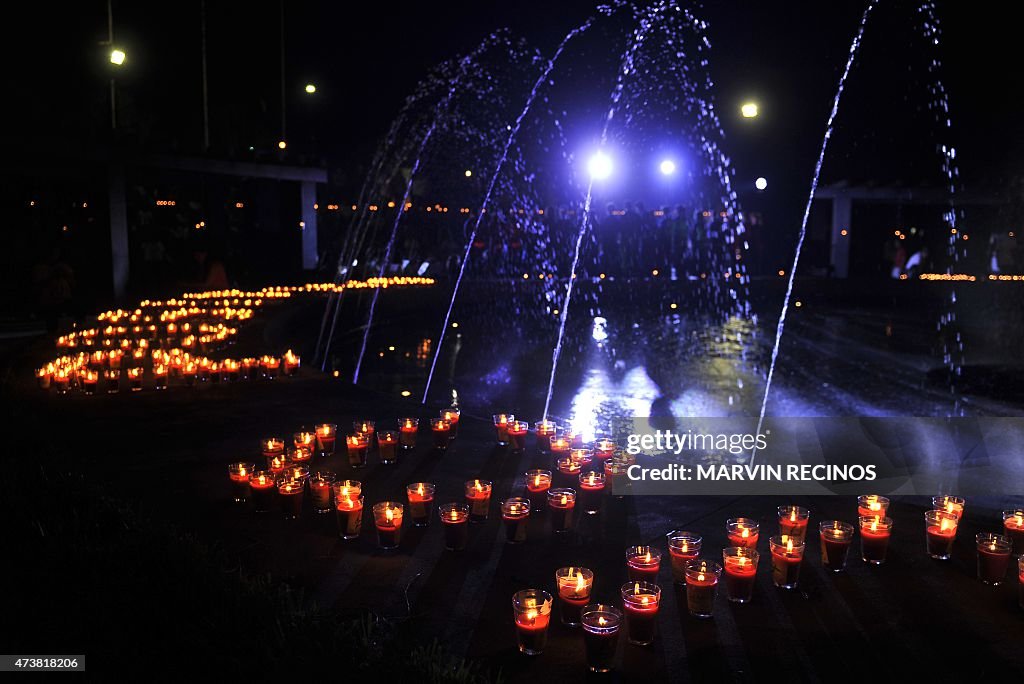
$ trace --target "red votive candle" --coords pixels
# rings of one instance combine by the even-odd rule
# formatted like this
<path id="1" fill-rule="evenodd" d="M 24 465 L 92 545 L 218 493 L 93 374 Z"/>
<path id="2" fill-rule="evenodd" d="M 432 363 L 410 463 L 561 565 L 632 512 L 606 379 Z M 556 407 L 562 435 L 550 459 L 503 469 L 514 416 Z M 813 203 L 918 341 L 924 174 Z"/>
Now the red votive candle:
<path id="1" fill-rule="evenodd" d="M 810 511 L 806 508 L 794 505 L 786 505 L 778 507 L 778 523 L 781 536 L 782 535 L 790 537 L 797 541 L 804 542 L 806 537 Z"/>
<path id="2" fill-rule="evenodd" d="M 1024 609 L 1024 556 L 1021 556 L 1018 560 L 1017 567 L 1018 565 L 1018 604 L 1021 609 Z"/>
<path id="3" fill-rule="evenodd" d="M 702 537 L 692 532 L 675 530 L 666 534 L 674 583 L 684 584 L 686 580 L 686 566 L 688 562 L 699 557 L 702 545 Z"/>
<path id="4" fill-rule="evenodd" d="M 552 482 L 552 473 L 547 470 L 536 469 L 525 472 L 525 480 L 527 489 L 527 493 L 531 506 L 531 511 L 537 513 L 543 511 L 546 504 L 547 497 L 547 493 L 551 486 Z"/>
<path id="5" fill-rule="evenodd" d="M 431 418 L 430 421 L 431 430 L 433 435 L 434 448 L 439 451 L 445 452 L 449 442 L 450 426 L 449 422 L 442 418 Z"/>
<path id="6" fill-rule="evenodd" d="M 853 525 L 836 520 L 819 522 L 819 529 L 822 563 L 825 568 L 834 572 L 839 572 L 845 569 L 854 533 Z"/>
<path id="7" fill-rule="evenodd" d="M 557 459 L 568 455 L 572 444 L 571 437 L 568 437 L 563 434 L 552 434 L 549 439 L 549 450 L 553 456 Z"/>
<path id="8" fill-rule="evenodd" d="M 310 448 L 303 445 L 293 447 L 295 448 L 287 454 L 287 457 L 289 462 L 296 464 L 308 465 L 312 459 L 312 452 Z"/>
<path id="9" fill-rule="evenodd" d="M 787 589 L 793 589 L 797 587 L 805 548 L 804 540 L 794 538 L 787 535 L 778 535 L 770 538 L 770 546 L 773 582 L 776 587 Z"/>
<path id="10" fill-rule="evenodd" d="M 553 600 L 548 592 L 536 589 L 527 589 L 517 592 L 513 597 L 513 606 L 518 645 L 520 652 L 527 655 L 538 655 L 542 653 L 546 644 L 547 632 Z"/>
<path id="11" fill-rule="evenodd" d="M 1011 509 L 1002 512 L 1003 526 L 1004 534 L 1011 542 L 1013 549 L 1013 554 L 1019 556 L 1024 555 L 1024 509 Z"/>
<path id="12" fill-rule="evenodd" d="M 257 512 L 266 512 L 272 509 L 277 487 L 274 474 L 268 471 L 254 471 L 249 481 L 250 493 L 254 507 Z"/>
<path id="13" fill-rule="evenodd" d="M 363 434 L 367 439 L 368 445 L 372 445 L 374 434 L 375 436 L 375 421 L 369 420 L 357 420 L 353 422 L 353 434 Z"/>
<path id="14" fill-rule="evenodd" d="M 894 521 L 890 517 L 862 516 L 859 519 L 862 558 L 866 563 L 877 565 L 884 564 Z"/>
<path id="15" fill-rule="evenodd" d="M 576 492 L 570 488 L 553 488 L 547 492 L 547 502 L 550 513 L 552 532 L 566 532 L 572 527 L 573 510 L 575 506 Z"/>
<path id="16" fill-rule="evenodd" d="M 530 514 L 530 503 L 526 498 L 514 497 L 501 502 L 501 512 L 506 531 L 506 540 L 510 543 L 520 543 L 526 541 L 528 519 Z"/>
<path id="17" fill-rule="evenodd" d="M 580 473 L 579 478 L 579 495 L 580 505 L 585 514 L 591 515 L 597 514 L 601 508 L 606 481 L 604 473 L 591 471 L 586 473 Z"/>
<path id="18" fill-rule="evenodd" d="M 445 548 L 451 551 L 460 551 L 466 548 L 468 537 L 469 505 L 458 503 L 450 503 L 440 506 L 440 515 L 443 525 Z"/>
<path id="19" fill-rule="evenodd" d="M 361 526 L 364 503 L 364 498 L 358 494 L 356 489 L 354 496 L 336 497 L 335 504 L 339 536 L 346 541 L 358 538 L 361 532 Z"/>
<path id="20" fill-rule="evenodd" d="M 365 466 L 367 461 L 368 444 L 367 437 L 363 434 L 351 434 L 346 437 L 346 443 L 349 465 L 354 468 L 361 468 Z"/>
<path id="21" fill-rule="evenodd" d="M 415 448 L 418 429 L 418 418 L 403 418 L 398 422 L 399 432 L 399 445 L 405 450 L 410 450 Z"/>
<path id="22" fill-rule="evenodd" d="M 455 439 L 458 433 L 458 427 L 461 415 L 460 409 L 456 405 L 440 411 L 439 416 L 450 424 L 450 430 L 448 436 L 450 440 Z"/>
<path id="23" fill-rule="evenodd" d="M 887 497 L 871 494 L 873 495 L 862 495 L 858 497 L 858 517 L 886 517 L 890 501 Z"/>
<path id="24" fill-rule="evenodd" d="M 239 463 L 233 463 L 228 466 L 229 478 L 232 486 L 232 490 L 234 501 L 240 503 L 245 502 L 248 497 L 250 488 L 249 483 L 253 472 L 255 468 L 254 464 L 250 463 L 241 462 Z"/>
<path id="25" fill-rule="evenodd" d="M 582 471 L 582 467 L 580 463 L 572 459 L 570 455 L 556 459 L 557 484 L 562 487 L 570 487 L 575 486 L 578 482 L 579 475 Z"/>
<path id="26" fill-rule="evenodd" d="M 409 514 L 414 526 L 419 527 L 427 526 L 432 512 L 435 490 L 435 485 L 431 483 L 420 482 L 407 485 L 407 496 L 409 508 Z"/>
<path id="27" fill-rule="evenodd" d="M 644 646 L 652 644 L 655 640 L 658 610 L 660 605 L 661 591 L 660 587 L 656 584 L 644 581 L 628 582 L 619 589 L 624 604 L 627 639 L 630 644 Z"/>
<path id="28" fill-rule="evenodd" d="M 509 442 L 508 427 L 515 419 L 513 414 L 493 414 L 493 422 L 495 427 L 498 446 L 507 446 Z"/>
<path id="29" fill-rule="evenodd" d="M 278 492 L 281 508 L 284 515 L 285 519 L 295 519 L 299 518 L 301 514 L 303 497 L 305 486 L 303 481 L 287 478 L 278 481 Z"/>
<path id="30" fill-rule="evenodd" d="M 583 608 L 581 618 L 583 628 L 586 657 L 588 668 L 591 672 L 600 673 L 606 673 L 612 670 L 621 624 L 623 617 L 623 613 L 615 607 L 601 604 L 591 604 Z"/>
<path id="31" fill-rule="evenodd" d="M 114 370 L 104 370 L 105 390 L 108 394 L 118 393 L 120 386 L 120 379 L 121 371 L 118 369 Z"/>
<path id="32" fill-rule="evenodd" d="M 999 585 L 1004 581 L 1009 566 L 1012 546 L 1008 538 L 1002 535 L 987 533 L 980 533 L 976 535 L 977 556 L 977 566 L 978 578 L 986 584 Z"/>
<path id="33" fill-rule="evenodd" d="M 336 476 L 333 472 L 325 471 L 319 471 L 312 476 L 309 480 L 310 492 L 311 499 L 314 510 L 318 513 L 329 513 L 332 509 L 332 504 L 331 500 L 333 484 Z"/>
<path id="34" fill-rule="evenodd" d="M 304 449 L 311 454 L 316 445 L 316 434 L 307 430 L 301 430 L 293 434 L 293 445 L 296 450 Z"/>
<path id="35" fill-rule="evenodd" d="M 559 600 L 561 622 L 566 625 L 577 626 L 581 623 L 581 612 L 590 600 L 594 576 L 591 570 L 581 567 L 564 567 L 558 569 L 555 574 Z"/>
<path id="36" fill-rule="evenodd" d="M 282 453 L 281 455 L 275 456 L 269 459 L 267 464 L 268 470 L 276 475 L 282 474 L 287 466 L 287 459 Z"/>
<path id="37" fill-rule="evenodd" d="M 719 563 L 712 561 L 694 559 L 687 563 L 685 573 L 687 605 L 688 611 L 692 616 L 700 618 L 710 618 L 713 614 L 714 598 L 717 585 L 723 569 Z"/>
<path id="38" fill-rule="evenodd" d="M 552 436 L 556 434 L 556 425 L 553 421 L 547 420 L 541 420 L 534 423 L 534 428 L 537 438 L 537 444 L 538 450 L 542 453 L 546 453 L 550 452 L 550 440 Z"/>
<path id="39" fill-rule="evenodd" d="M 389 430 L 385 431 L 381 431 L 377 433 L 378 451 L 381 463 L 387 465 L 396 463 L 397 459 L 398 435 L 395 431 Z"/>
<path id="40" fill-rule="evenodd" d="M 925 512 L 926 550 L 932 559 L 947 560 L 951 557 L 952 548 L 956 535 L 958 523 L 957 516 L 944 510 L 934 510 Z"/>
<path id="41" fill-rule="evenodd" d="M 132 392 L 142 391 L 143 379 L 143 369 L 139 367 L 128 368 L 127 374 L 129 381 L 129 387 Z"/>
<path id="42" fill-rule="evenodd" d="M 507 424 L 507 437 L 512 453 L 520 453 L 525 450 L 526 440 L 526 436 L 529 430 L 529 422 L 515 420 L 517 421 L 512 421 Z"/>
<path id="43" fill-rule="evenodd" d="M 361 495 L 362 482 L 355 480 L 345 479 L 347 480 L 337 480 L 333 485 L 333 490 L 335 501 L 347 498 L 357 498 Z"/>
<path id="44" fill-rule="evenodd" d="M 751 602 L 759 557 L 758 551 L 750 547 L 728 547 L 723 550 L 723 560 L 727 598 L 730 602 L 743 603 Z"/>
<path id="45" fill-rule="evenodd" d="M 330 456 L 334 454 L 336 441 L 337 429 L 337 425 L 332 423 L 324 423 L 316 426 L 315 431 L 317 448 L 321 456 Z"/>
<path id="46" fill-rule="evenodd" d="M 635 464 L 635 457 L 626 453 L 621 453 L 614 456 L 610 459 L 604 462 L 604 470 L 610 491 L 613 497 L 621 500 L 631 488 L 631 482 L 628 477 L 628 473 L 629 467 Z"/>
<path id="47" fill-rule="evenodd" d="M 955 516 L 958 522 L 962 518 L 965 506 L 965 499 L 961 497 L 950 495 L 940 495 L 932 497 L 932 506 L 934 510 L 942 510 Z"/>
<path id="48" fill-rule="evenodd" d="M 594 454 L 597 459 L 604 461 L 613 457 L 617 446 L 614 440 L 607 438 L 600 438 L 595 441 L 594 446 Z"/>
<path id="49" fill-rule="evenodd" d="M 646 581 L 655 584 L 660 569 L 661 553 L 658 549 L 644 545 L 630 546 L 626 552 L 626 559 L 628 578 L 632 581 Z"/>
<path id="50" fill-rule="evenodd" d="M 294 480 L 304 485 L 308 479 L 310 474 L 309 468 L 301 465 L 289 464 L 282 473 L 282 477 Z"/>
<path id="51" fill-rule="evenodd" d="M 85 394 L 93 396 L 96 392 L 99 376 L 98 372 L 90 370 L 85 372 L 82 378 L 82 387 Z M 154 368 L 154 385 L 155 389 L 166 389 L 166 370 L 164 370 L 163 379 L 163 387 L 159 386 L 158 378 L 156 374 L 156 368 Z"/>
<path id="52" fill-rule="evenodd" d="M 388 550 L 398 548 L 400 541 L 404 508 L 402 504 L 388 501 L 376 503 L 372 508 L 373 514 L 378 536 L 378 546 L 382 549 Z"/>
<path id="53" fill-rule="evenodd" d="M 478 480 L 473 480 L 465 482 L 465 492 L 466 502 L 470 509 L 470 521 L 476 523 L 485 521 L 488 518 L 489 506 L 492 488 L 492 483 L 488 481 Z"/>
<path id="54" fill-rule="evenodd" d="M 727 535 L 730 546 L 739 547 L 756 548 L 759 536 L 759 523 L 751 518 L 741 517 L 727 520 Z"/>

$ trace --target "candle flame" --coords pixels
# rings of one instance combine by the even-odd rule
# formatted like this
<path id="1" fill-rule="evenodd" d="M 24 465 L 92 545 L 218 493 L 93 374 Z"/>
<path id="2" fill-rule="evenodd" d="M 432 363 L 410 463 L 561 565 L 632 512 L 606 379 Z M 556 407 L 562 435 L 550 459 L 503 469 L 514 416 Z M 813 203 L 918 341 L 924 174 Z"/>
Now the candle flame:
<path id="1" fill-rule="evenodd" d="M 745 539 L 749 537 L 750 536 L 750 532 L 749 528 L 745 527 L 742 527 L 741 532 L 741 537 Z"/>
<path id="2" fill-rule="evenodd" d="M 239 469 L 239 475 L 244 477 L 247 473 L 246 468 L 242 465 Z"/>
<path id="3" fill-rule="evenodd" d="M 422 497 L 424 495 L 424 491 L 425 491 L 422 483 L 418 485 L 417 491 L 418 495 Z"/>
<path id="4" fill-rule="evenodd" d="M 539 474 L 535 476 L 534 480 L 534 484 L 537 488 L 538 487 L 540 486 L 541 478 Z"/>
<path id="5" fill-rule="evenodd" d="M 877 511 L 881 509 L 881 506 L 880 502 L 876 501 L 871 501 L 868 505 L 868 509 L 872 511 Z"/>
<path id="6" fill-rule="evenodd" d="M 602 627 L 606 626 L 607 622 L 607 620 L 603 617 L 599 617 L 598 622 L 598 626 Z"/>
<path id="7" fill-rule="evenodd" d="M 458 517 L 458 512 L 456 509 L 452 509 L 450 514 L 451 520 L 456 521 L 457 521 Z"/>
<path id="8" fill-rule="evenodd" d="M 794 544 L 792 538 L 788 538 L 786 542 L 786 545 L 787 553 L 791 553 L 793 552 Z"/>
<path id="9" fill-rule="evenodd" d="M 264 475 L 260 475 L 258 479 L 259 480 L 259 484 L 262 485 L 266 483 L 266 478 Z"/>
<path id="10" fill-rule="evenodd" d="M 703 572 L 702 572 L 698 574 L 697 579 L 699 581 L 703 581 L 705 580 L 705 576 Z"/>
<path id="11" fill-rule="evenodd" d="M 870 524 L 870 530 L 873 532 L 877 531 L 878 523 L 878 517 L 874 518 Z"/>
<path id="12" fill-rule="evenodd" d="M 1017 514 L 1015 517 L 1015 522 L 1017 526 L 1024 526 L 1024 518 L 1021 514 Z"/>
<path id="13" fill-rule="evenodd" d="M 954 522 L 947 518 L 943 518 L 940 523 L 940 531 L 945 531 L 953 527 L 954 527 Z"/>
<path id="14" fill-rule="evenodd" d="M 951 502 L 947 501 L 946 506 L 946 511 L 951 514 L 953 514 L 954 510 L 954 504 Z"/>
<path id="15" fill-rule="evenodd" d="M 580 593 L 584 591 L 586 587 L 586 582 L 584 577 L 582 573 L 577 574 L 576 588 L 576 592 Z"/>
<path id="16" fill-rule="evenodd" d="M 596 477 L 595 473 L 591 472 L 589 476 L 589 483 L 590 485 L 594 485 Z"/>
<path id="17" fill-rule="evenodd" d="M 321 430 L 321 434 L 324 436 L 329 436 L 330 434 L 330 427 L 327 425 L 323 425 L 320 430 Z"/>
<path id="18" fill-rule="evenodd" d="M 537 618 L 539 614 L 536 609 L 531 608 L 531 609 L 527 611 L 526 616 L 527 620 L 533 621 Z"/>
<path id="19" fill-rule="evenodd" d="M 563 505 L 567 505 L 568 501 L 568 496 L 567 494 L 563 494 L 561 498 L 561 504 Z"/>
<path id="20" fill-rule="evenodd" d="M 640 591 L 639 583 L 635 581 L 634 588 L 634 594 L 638 596 L 641 592 Z"/>
<path id="21" fill-rule="evenodd" d="M 385 516 L 388 523 L 389 523 L 393 522 L 394 513 L 392 508 L 386 508 L 385 511 Z"/>
<path id="22" fill-rule="evenodd" d="M 650 563 L 652 559 L 652 558 L 649 548 L 644 558 L 644 562 L 646 563 Z"/>
<path id="23" fill-rule="evenodd" d="M 797 513 L 796 509 L 791 509 L 790 520 L 794 523 L 797 519 Z"/>
<path id="24" fill-rule="evenodd" d="M 746 566 L 745 565 L 747 564 L 748 560 L 746 556 L 739 556 L 738 559 L 738 564 L 741 568 Z"/>

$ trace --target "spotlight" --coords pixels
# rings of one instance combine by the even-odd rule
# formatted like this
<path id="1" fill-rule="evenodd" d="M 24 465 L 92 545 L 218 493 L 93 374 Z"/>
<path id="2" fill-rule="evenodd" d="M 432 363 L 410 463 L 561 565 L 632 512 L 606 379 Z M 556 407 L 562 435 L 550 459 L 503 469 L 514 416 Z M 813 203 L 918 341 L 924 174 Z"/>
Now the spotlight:
<path id="1" fill-rule="evenodd" d="M 599 150 L 590 159 L 588 163 L 588 171 L 592 179 L 602 180 L 607 178 L 611 175 L 613 167 L 611 158 Z"/>
<path id="2" fill-rule="evenodd" d="M 743 118 L 756 118 L 759 113 L 759 108 L 757 104 L 752 102 L 743 103 L 740 109 Z"/>
<path id="3" fill-rule="evenodd" d="M 125 62 L 126 54 L 123 50 L 115 48 L 111 50 L 109 58 L 111 63 L 117 66 L 121 66 Z"/>
<path id="4" fill-rule="evenodd" d="M 670 175 L 674 174 L 676 170 L 676 166 L 675 162 L 670 159 L 666 159 L 660 162 L 659 168 L 660 172 L 664 175 Z"/>
<path id="5" fill-rule="evenodd" d="M 758 177 L 755 181 L 755 185 L 756 189 L 762 191 L 766 189 L 767 185 L 767 180 L 763 177 Z"/>

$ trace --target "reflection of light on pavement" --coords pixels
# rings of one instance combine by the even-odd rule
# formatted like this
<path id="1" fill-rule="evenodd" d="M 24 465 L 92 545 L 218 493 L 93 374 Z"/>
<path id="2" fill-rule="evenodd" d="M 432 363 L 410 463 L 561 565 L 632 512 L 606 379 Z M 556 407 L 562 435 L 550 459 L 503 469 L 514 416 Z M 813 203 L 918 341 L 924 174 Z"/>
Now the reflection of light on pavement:
<path id="1" fill-rule="evenodd" d="M 608 336 L 606 329 L 607 320 L 602 317 L 595 317 L 593 321 L 592 337 L 596 342 L 600 343 L 606 340 Z"/>
<path id="2" fill-rule="evenodd" d="M 600 427 L 605 432 L 607 427 L 598 425 L 598 417 L 605 419 L 616 417 L 649 416 L 652 402 L 660 395 L 658 389 L 643 367 L 639 365 L 626 373 L 621 382 L 616 383 L 605 370 L 593 368 L 587 372 L 582 385 L 573 399 L 570 418 L 574 430 L 582 433 L 585 440 L 591 440 Z"/>

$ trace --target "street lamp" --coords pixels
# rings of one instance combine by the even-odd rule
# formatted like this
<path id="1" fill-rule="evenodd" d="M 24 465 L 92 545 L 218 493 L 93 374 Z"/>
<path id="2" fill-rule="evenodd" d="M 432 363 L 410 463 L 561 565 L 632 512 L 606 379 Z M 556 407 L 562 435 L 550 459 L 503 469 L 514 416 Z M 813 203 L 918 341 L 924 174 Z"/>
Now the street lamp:
<path id="1" fill-rule="evenodd" d="M 670 159 L 666 159 L 660 162 L 659 169 L 662 174 L 667 176 L 674 174 L 676 170 L 676 165 L 674 161 Z"/>
<path id="2" fill-rule="evenodd" d="M 755 118 L 759 115 L 759 108 L 757 104 L 753 102 L 745 102 L 740 109 L 742 117 L 750 119 Z"/>
<path id="3" fill-rule="evenodd" d="M 465 169 L 464 176 L 468 178 L 472 176 L 472 170 L 468 169 L 466 171 Z"/>
<path id="4" fill-rule="evenodd" d="M 286 141 L 284 140 L 280 140 L 277 144 L 278 148 L 282 150 L 286 149 L 287 145 Z"/>
<path id="5" fill-rule="evenodd" d="M 120 66 L 124 64 L 126 57 L 126 53 L 120 49 L 115 48 L 111 50 L 109 58 L 111 64 L 118 66 Z"/>
<path id="6" fill-rule="evenodd" d="M 766 178 L 762 177 L 758 177 L 755 181 L 755 188 L 760 191 L 764 191 L 767 187 L 767 182 Z"/>
<path id="7" fill-rule="evenodd" d="M 307 94 L 315 94 L 317 90 L 316 85 L 311 83 L 306 84 L 304 89 Z"/>

